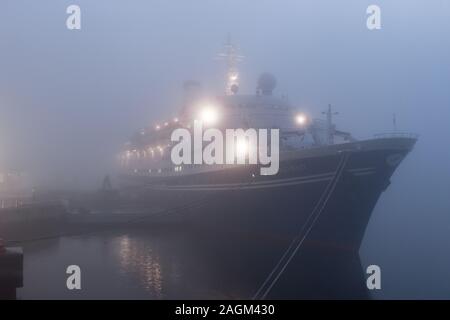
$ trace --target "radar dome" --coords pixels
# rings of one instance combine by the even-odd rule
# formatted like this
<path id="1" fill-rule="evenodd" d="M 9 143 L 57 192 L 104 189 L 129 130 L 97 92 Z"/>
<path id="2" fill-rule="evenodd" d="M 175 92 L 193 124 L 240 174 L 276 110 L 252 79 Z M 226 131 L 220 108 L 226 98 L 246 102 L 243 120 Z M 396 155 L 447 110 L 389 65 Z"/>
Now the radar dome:
<path id="1" fill-rule="evenodd" d="M 265 95 L 271 95 L 276 86 L 277 82 L 275 76 L 269 73 L 264 73 L 262 74 L 261 74 L 258 80 L 258 90 L 259 90 Z"/>

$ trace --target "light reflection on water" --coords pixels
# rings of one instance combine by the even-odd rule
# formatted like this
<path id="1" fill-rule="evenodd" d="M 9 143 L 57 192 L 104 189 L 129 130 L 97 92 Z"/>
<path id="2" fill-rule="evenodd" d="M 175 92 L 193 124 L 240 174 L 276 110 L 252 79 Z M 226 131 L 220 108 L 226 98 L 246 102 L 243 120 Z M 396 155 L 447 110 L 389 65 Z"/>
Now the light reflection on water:
<path id="1" fill-rule="evenodd" d="M 277 261 L 268 257 L 280 258 L 280 246 L 270 247 L 267 242 L 263 246 L 260 238 L 254 239 L 249 238 L 233 242 L 231 236 L 219 241 L 215 235 L 200 236 L 195 232 L 182 229 L 168 230 L 163 229 L 153 230 L 143 228 L 112 232 L 103 232 L 87 236 L 66 237 L 54 240 L 40 241 L 24 245 L 24 288 L 18 290 L 18 299 L 250 299 Z M 304 263 L 300 260 L 294 259 L 279 284 L 274 288 L 278 298 L 295 298 L 298 290 L 298 281 L 293 281 L 298 275 L 298 263 Z M 66 267 L 73 264 L 79 265 L 82 273 L 81 290 L 72 292 L 66 288 Z M 360 266 L 356 265 L 355 272 L 361 272 Z M 249 243 L 252 250 L 243 249 Z"/>
<path id="2" fill-rule="evenodd" d="M 141 282 L 143 287 L 151 293 L 154 298 L 161 299 L 162 297 L 162 283 L 163 279 L 162 272 L 162 268 L 159 255 L 150 247 L 134 239 L 130 239 L 129 235 L 122 235 L 117 240 L 117 249 L 112 252 L 117 252 L 121 268 L 120 270 L 125 274 L 132 273 L 136 273 Z"/>
<path id="3" fill-rule="evenodd" d="M 24 287 L 18 290 L 18 299 L 181 299 L 247 297 L 241 293 L 231 293 L 234 289 L 224 287 L 232 276 L 227 274 L 227 268 L 215 267 L 202 245 L 195 238 L 180 230 L 166 231 L 131 230 L 120 232 L 100 233 L 96 235 L 69 237 L 24 244 Z M 65 272 L 67 267 L 73 264 L 79 265 L 82 273 L 82 289 L 71 291 L 66 288 L 66 280 L 68 276 Z M 231 283 L 240 283 L 240 280 L 233 279 Z"/>
<path id="4" fill-rule="evenodd" d="M 195 281 L 197 286 L 202 287 L 202 280 L 196 273 L 186 276 L 191 270 L 191 263 L 184 253 L 189 242 L 184 240 L 182 235 L 167 235 L 160 237 L 143 232 L 137 233 L 117 233 L 101 234 L 90 236 L 68 237 L 55 240 L 41 241 L 24 245 L 24 287 L 18 290 L 18 297 L 24 299 L 159 299 L 182 296 L 186 293 L 179 286 L 181 274 L 185 274 L 184 279 Z M 82 275 L 82 289 L 78 291 L 69 291 L 66 287 L 66 267 L 72 264 L 80 265 Z M 180 269 L 180 265 L 185 265 L 184 269 Z"/>

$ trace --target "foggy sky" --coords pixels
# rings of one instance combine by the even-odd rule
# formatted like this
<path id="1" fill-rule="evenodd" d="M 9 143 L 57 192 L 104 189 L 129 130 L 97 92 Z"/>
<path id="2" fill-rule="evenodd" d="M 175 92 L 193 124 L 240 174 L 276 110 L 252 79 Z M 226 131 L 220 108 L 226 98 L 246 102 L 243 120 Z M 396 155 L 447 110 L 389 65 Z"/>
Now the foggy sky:
<path id="1" fill-rule="evenodd" d="M 241 92 L 254 92 L 257 76 L 266 70 L 275 74 L 278 80 L 277 94 L 287 94 L 293 105 L 307 110 L 318 117 L 330 102 L 340 114 L 335 120 L 339 128 L 353 133 L 358 138 L 370 137 L 374 133 L 392 130 L 392 114 L 396 112 L 398 129 L 420 134 L 419 143 L 393 177 L 391 186 L 381 199 L 368 230 L 368 238 L 384 233 L 385 248 L 411 249 L 409 264 L 414 262 L 414 248 L 428 253 L 433 261 L 444 251 L 450 232 L 450 150 L 449 146 L 450 92 L 450 2 L 445 0 L 418 0 L 266 1 L 209 0 L 205 1 L 99 0 L 41 1 L 1 0 L 0 5 L 0 168 L 19 169 L 30 173 L 36 185 L 97 188 L 103 175 L 112 171 L 113 157 L 135 129 L 173 118 L 182 97 L 181 84 L 186 79 L 198 79 L 205 87 L 220 94 L 223 90 L 224 65 L 214 60 L 229 32 L 246 57 L 241 66 Z M 66 7 L 77 3 L 82 9 L 82 31 L 70 31 L 65 27 Z M 382 30 L 370 31 L 366 28 L 366 9 L 369 4 L 378 4 L 382 11 Z M 367 241 L 366 247 L 373 251 L 371 258 L 381 257 L 376 241 Z M 436 280 L 437 288 L 450 289 L 449 283 Z M 404 236 L 398 237 L 400 227 Z"/>

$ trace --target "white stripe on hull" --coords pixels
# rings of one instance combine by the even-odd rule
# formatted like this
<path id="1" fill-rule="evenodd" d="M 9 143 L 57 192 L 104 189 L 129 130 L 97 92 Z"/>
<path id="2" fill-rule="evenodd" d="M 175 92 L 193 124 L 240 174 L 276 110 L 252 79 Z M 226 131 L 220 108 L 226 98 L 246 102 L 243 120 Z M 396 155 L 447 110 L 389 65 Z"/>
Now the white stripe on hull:
<path id="1" fill-rule="evenodd" d="M 331 179 L 331 176 L 326 178 L 319 178 L 315 179 L 303 180 L 296 181 L 283 183 L 273 183 L 262 185 L 246 184 L 242 184 L 237 186 L 225 187 L 215 187 L 215 185 L 211 185 L 210 187 L 180 186 L 152 186 L 147 188 L 155 190 L 180 191 L 215 191 L 236 190 L 259 189 L 268 188 L 272 188 L 286 186 L 296 185 L 317 182 L 323 181 L 327 181 Z"/>
<path id="2" fill-rule="evenodd" d="M 375 174 L 375 171 L 368 171 L 366 172 L 358 172 L 352 174 L 355 176 L 362 176 Z"/>
<path id="3" fill-rule="evenodd" d="M 164 185 L 146 186 L 146 188 L 154 190 L 177 191 L 217 191 L 240 190 L 256 189 L 273 188 L 289 186 L 326 181 L 331 180 L 333 172 L 320 174 L 293 178 L 254 182 L 244 183 L 216 184 L 180 185 L 170 186 Z M 349 169 L 348 171 L 356 176 L 360 176 L 374 174 L 375 172 L 373 166 L 368 168 Z"/>
<path id="4" fill-rule="evenodd" d="M 346 170 L 353 173 L 354 172 L 370 171 L 373 171 L 377 168 L 373 167 L 366 167 L 364 168 L 358 168 L 350 169 Z"/>

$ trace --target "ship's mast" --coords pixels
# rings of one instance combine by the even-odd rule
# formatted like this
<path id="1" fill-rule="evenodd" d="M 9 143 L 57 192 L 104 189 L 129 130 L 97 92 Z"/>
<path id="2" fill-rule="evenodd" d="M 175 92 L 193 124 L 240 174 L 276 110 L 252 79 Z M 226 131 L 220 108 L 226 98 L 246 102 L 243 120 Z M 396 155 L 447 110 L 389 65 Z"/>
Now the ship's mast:
<path id="1" fill-rule="evenodd" d="M 328 144 L 334 144 L 334 138 L 335 128 L 332 120 L 333 116 L 338 114 L 338 112 L 332 112 L 332 108 L 330 103 L 328 106 L 328 110 L 321 113 L 326 115 L 327 123 L 327 130 Z"/>
<path id="2" fill-rule="evenodd" d="M 238 54 L 238 50 L 236 46 L 232 44 L 230 35 L 228 35 L 227 40 L 224 46 L 224 51 L 218 55 L 218 58 L 226 61 L 227 67 L 227 76 L 226 87 L 225 91 L 227 95 L 231 95 L 236 94 L 239 88 L 239 75 L 238 64 L 244 57 Z"/>

